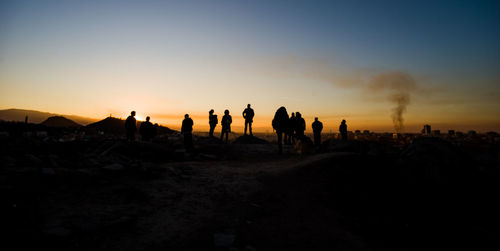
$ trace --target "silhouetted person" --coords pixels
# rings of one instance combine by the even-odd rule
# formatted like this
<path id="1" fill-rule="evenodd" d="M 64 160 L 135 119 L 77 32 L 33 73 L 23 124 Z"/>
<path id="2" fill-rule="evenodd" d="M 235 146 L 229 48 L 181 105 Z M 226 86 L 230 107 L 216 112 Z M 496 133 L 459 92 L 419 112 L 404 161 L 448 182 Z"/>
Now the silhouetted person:
<path id="1" fill-rule="evenodd" d="M 296 112 L 295 128 L 296 136 L 297 139 L 300 140 L 303 138 L 305 129 L 306 129 L 306 125 L 305 120 L 304 120 L 299 112 Z"/>
<path id="2" fill-rule="evenodd" d="M 315 146 L 319 147 L 321 143 L 321 132 L 323 128 L 323 124 L 318 119 L 318 117 L 315 117 L 315 121 L 312 123 L 312 127 L 314 136 L 314 142 Z"/>
<path id="3" fill-rule="evenodd" d="M 193 121 L 189 116 L 188 114 L 185 114 L 185 117 L 183 121 L 182 122 L 181 132 L 184 136 L 184 145 L 186 149 L 187 150 L 191 150 L 193 145 L 192 141 Z"/>
<path id="4" fill-rule="evenodd" d="M 214 110 L 212 108 L 209 112 L 209 122 L 210 128 L 209 135 L 210 137 L 214 137 L 213 134 L 215 128 L 218 123 L 218 120 L 217 115 L 214 114 Z"/>
<path id="5" fill-rule="evenodd" d="M 347 127 L 345 119 L 344 121 L 343 119 L 339 127 L 339 131 L 341 135 L 341 139 L 344 141 L 347 141 Z"/>
<path id="6" fill-rule="evenodd" d="M 150 116 L 146 117 L 146 121 L 142 122 L 139 129 L 140 135 L 141 133 L 142 140 L 147 141 L 151 140 L 155 135 L 155 131 L 156 129 L 150 121 Z"/>
<path id="7" fill-rule="evenodd" d="M 295 114 L 296 113 L 292 112 L 290 117 L 286 124 L 287 124 L 285 131 L 285 143 L 290 145 L 291 144 L 295 144 L 295 133 L 294 135 L 295 129 L 296 119 Z"/>
<path id="8" fill-rule="evenodd" d="M 286 108 L 282 106 L 277 110 L 273 119 L 272 122 L 273 129 L 276 130 L 278 141 L 279 154 L 283 153 L 282 146 L 282 138 L 287 128 L 289 119 L 288 114 Z"/>
<path id="9" fill-rule="evenodd" d="M 135 115 L 137 113 L 134 111 L 132 111 L 130 116 L 128 116 L 125 122 L 126 136 L 128 141 L 134 141 L 135 139 L 135 133 L 137 130 Z"/>
<path id="10" fill-rule="evenodd" d="M 254 110 L 251 108 L 249 107 L 252 105 L 248 104 L 246 109 L 244 110 L 242 114 L 245 119 L 245 124 L 244 135 L 248 134 L 247 133 L 247 125 L 248 127 L 250 136 L 252 136 L 252 126 L 254 114 Z"/>
<path id="11" fill-rule="evenodd" d="M 231 130 L 232 117 L 229 115 L 229 111 L 227 109 L 224 111 L 224 115 L 221 120 L 222 131 L 221 132 L 221 141 L 223 140 L 224 134 L 226 137 L 226 144 L 228 141 L 228 135 Z"/>

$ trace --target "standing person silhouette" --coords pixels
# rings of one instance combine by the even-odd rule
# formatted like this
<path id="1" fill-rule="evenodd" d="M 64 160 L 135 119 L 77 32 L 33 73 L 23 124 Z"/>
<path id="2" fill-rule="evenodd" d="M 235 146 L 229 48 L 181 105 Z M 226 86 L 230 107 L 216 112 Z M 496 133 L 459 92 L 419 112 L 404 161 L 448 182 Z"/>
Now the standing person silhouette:
<path id="1" fill-rule="evenodd" d="M 192 141 L 193 121 L 189 116 L 188 114 L 185 114 L 185 117 L 183 121 L 182 122 L 181 132 L 184 136 L 184 145 L 185 147 L 188 151 L 192 149 L 193 145 Z"/>
<path id="2" fill-rule="evenodd" d="M 296 136 L 298 140 L 302 140 L 302 139 L 304 136 L 304 132 L 306 128 L 306 124 L 304 119 L 303 119 L 301 114 L 300 112 L 296 112 L 296 120 L 295 118 L 296 124 L 295 130 L 296 132 Z"/>
<path id="3" fill-rule="evenodd" d="M 214 137 L 213 134 L 215 128 L 218 123 L 218 120 L 217 115 L 214 114 L 214 110 L 212 108 L 209 112 L 209 124 L 210 126 L 209 137 Z"/>
<path id="4" fill-rule="evenodd" d="M 272 126 L 274 130 L 276 130 L 278 140 L 278 144 L 279 154 L 282 154 L 283 150 L 282 143 L 283 145 L 283 138 L 282 140 L 283 134 L 285 132 L 288 125 L 289 118 L 288 115 L 286 108 L 282 106 L 276 112 L 274 117 L 272 121 Z"/>
<path id="5" fill-rule="evenodd" d="M 245 124 L 244 135 L 247 135 L 247 125 L 248 127 L 250 136 L 253 136 L 252 131 L 252 126 L 254 114 L 254 110 L 251 108 L 249 107 L 252 105 L 248 104 L 246 109 L 244 110 L 242 114 L 245 120 Z"/>
<path id="6" fill-rule="evenodd" d="M 128 141 L 134 141 L 135 139 L 135 133 L 137 130 L 136 119 L 134 118 L 136 114 L 136 112 L 134 111 L 132 111 L 130 117 L 129 115 L 125 121 L 125 125 L 126 135 Z"/>
<path id="7" fill-rule="evenodd" d="M 151 140 L 154 136 L 155 132 L 155 128 L 151 122 L 150 123 L 150 118 L 148 115 L 146 118 L 146 121 L 142 122 L 139 128 L 139 131 L 141 135 L 141 137 L 143 141 L 147 141 Z"/>
<path id="8" fill-rule="evenodd" d="M 321 132 L 323 128 L 323 124 L 318 119 L 318 117 L 315 117 L 315 121 L 312 123 L 312 127 L 314 136 L 314 143 L 316 147 L 319 147 L 321 143 Z"/>
<path id="9" fill-rule="evenodd" d="M 224 134 L 226 137 L 226 141 L 224 142 L 228 143 L 228 135 L 231 130 L 232 117 L 229 115 L 229 111 L 227 109 L 224 111 L 224 115 L 221 120 L 222 131 L 221 132 L 221 141 L 223 140 Z"/>
<path id="10" fill-rule="evenodd" d="M 345 119 L 344 121 L 343 119 L 339 127 L 339 131 L 341 135 L 341 139 L 344 141 L 347 141 L 348 137 L 347 132 L 347 127 Z"/>

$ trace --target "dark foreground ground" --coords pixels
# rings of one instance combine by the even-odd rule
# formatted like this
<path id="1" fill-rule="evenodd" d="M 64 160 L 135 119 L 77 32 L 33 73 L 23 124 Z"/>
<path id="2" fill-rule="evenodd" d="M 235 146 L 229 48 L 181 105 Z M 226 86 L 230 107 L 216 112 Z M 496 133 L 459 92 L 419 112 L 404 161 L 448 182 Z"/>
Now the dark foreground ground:
<path id="1" fill-rule="evenodd" d="M 396 145 L 374 141 L 326 141 L 316 153 L 298 155 L 293 147 L 287 146 L 283 155 L 277 155 L 277 147 L 264 141 L 242 139 L 233 144 L 225 145 L 209 138 L 198 138 L 194 153 L 186 153 L 180 144 L 179 136 L 171 135 L 168 140 L 129 143 L 119 140 L 95 138 L 62 142 L 20 137 L 2 139 L 0 161 L 0 193 L 2 244 L 18 250 L 30 248 L 56 250 L 414 250 L 465 248 L 471 250 L 500 250 L 499 163 L 499 147 L 494 143 L 457 144 L 439 138 L 418 138 L 406 145 Z"/>

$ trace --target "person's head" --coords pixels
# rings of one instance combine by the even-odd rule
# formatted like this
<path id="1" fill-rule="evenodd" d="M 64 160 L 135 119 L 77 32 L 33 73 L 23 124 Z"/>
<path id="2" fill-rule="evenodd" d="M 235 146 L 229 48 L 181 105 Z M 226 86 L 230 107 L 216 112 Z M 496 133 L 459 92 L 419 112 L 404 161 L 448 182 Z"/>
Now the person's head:
<path id="1" fill-rule="evenodd" d="M 147 123 L 148 122 L 150 121 L 150 117 L 148 115 L 146 118 Z"/>
<path id="2" fill-rule="evenodd" d="M 318 117 L 315 117 L 315 121 L 318 121 Z"/>
<path id="3" fill-rule="evenodd" d="M 188 114 L 185 114 L 185 117 L 186 119 L 190 117 L 189 116 Z"/>
<path id="4" fill-rule="evenodd" d="M 136 114 L 136 112 L 135 111 L 131 111 L 131 116 L 135 116 Z"/>
<path id="5" fill-rule="evenodd" d="M 342 124 L 345 124 L 346 122 L 346 120 L 342 120 Z"/>
<path id="6" fill-rule="evenodd" d="M 250 108 L 251 105 L 249 104 L 248 103 L 247 108 Z"/>
<path id="7" fill-rule="evenodd" d="M 292 117 L 295 117 L 295 113 L 293 111 L 291 114 Z"/>
<path id="8" fill-rule="evenodd" d="M 300 112 L 296 112 L 296 116 L 297 118 L 301 118 L 301 113 Z"/>
<path id="9" fill-rule="evenodd" d="M 229 115 L 229 110 L 226 109 L 224 112 L 225 115 Z"/>
<path id="10" fill-rule="evenodd" d="M 212 108 L 209 112 L 209 114 L 213 114 L 214 112 L 214 110 Z"/>

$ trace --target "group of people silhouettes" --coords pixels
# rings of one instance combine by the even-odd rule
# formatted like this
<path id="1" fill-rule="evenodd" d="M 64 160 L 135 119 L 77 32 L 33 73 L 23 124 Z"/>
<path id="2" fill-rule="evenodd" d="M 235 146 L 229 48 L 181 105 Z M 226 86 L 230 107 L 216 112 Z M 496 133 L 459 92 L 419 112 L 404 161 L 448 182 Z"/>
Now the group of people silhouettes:
<path id="1" fill-rule="evenodd" d="M 279 153 L 282 153 L 283 149 L 283 135 L 285 144 L 294 144 L 296 140 L 300 141 L 304 140 L 305 136 L 304 132 L 306 128 L 306 124 L 300 112 L 291 113 L 291 116 L 288 115 L 286 108 L 282 106 L 275 113 L 272 123 L 273 128 L 277 133 Z M 318 148 L 321 144 L 321 133 L 323 129 L 323 124 L 318 119 L 316 116 L 312 126 L 314 138 L 314 145 Z M 343 120 L 339 128 L 342 140 L 347 140 L 347 127 L 346 122 L 347 121 Z"/>
<path id="2" fill-rule="evenodd" d="M 294 144 L 295 142 L 304 140 L 306 127 L 306 123 L 300 112 L 291 113 L 291 116 L 289 116 L 286 108 L 282 106 L 276 112 L 272 121 L 272 128 L 276 131 L 278 142 L 279 153 L 283 152 L 283 140 L 285 144 Z M 182 122 L 181 131 L 184 137 L 184 145 L 187 150 L 191 150 L 193 147 L 192 135 L 194 122 L 189 116 L 190 115 L 186 113 Z M 152 139 L 157 134 L 157 123 L 153 126 L 148 115 L 145 122 L 142 122 L 139 130 L 141 135 L 142 139 L 147 141 Z M 231 131 L 232 117 L 226 109 L 221 120 L 221 133 L 220 140 L 228 144 L 228 138 Z M 125 120 L 125 125 L 127 140 L 134 141 L 137 129 L 135 115 L 135 111 L 132 111 L 130 116 Z M 247 131 L 250 136 L 253 136 L 252 129 L 252 125 L 255 114 L 249 103 L 242 113 L 245 122 L 244 135 L 247 135 Z M 316 116 L 312 126 L 314 138 L 314 145 L 318 148 L 321 144 L 321 134 L 323 125 Z M 214 137 L 214 131 L 219 121 L 212 108 L 209 112 L 209 137 Z M 342 140 L 347 140 L 347 128 L 346 121 L 342 120 L 339 129 Z"/>

